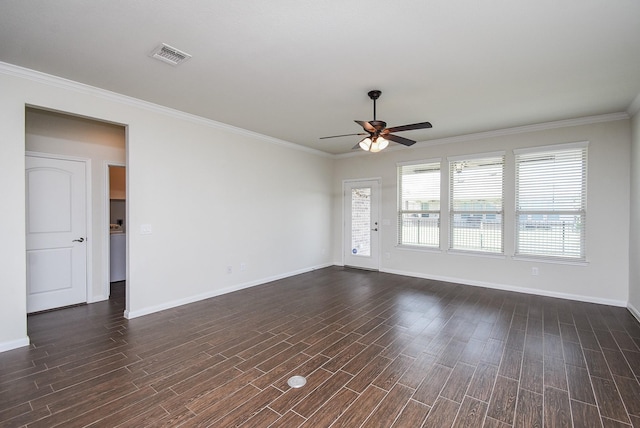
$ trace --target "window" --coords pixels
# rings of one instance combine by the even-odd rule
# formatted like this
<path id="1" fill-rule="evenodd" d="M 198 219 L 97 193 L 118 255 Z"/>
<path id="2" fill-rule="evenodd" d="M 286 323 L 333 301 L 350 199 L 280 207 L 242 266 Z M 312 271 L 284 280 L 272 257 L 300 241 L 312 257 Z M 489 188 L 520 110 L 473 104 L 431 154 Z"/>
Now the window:
<path id="1" fill-rule="evenodd" d="M 440 222 L 440 159 L 428 162 L 413 164 L 403 164 L 398 166 L 398 244 L 404 245 L 439 248 L 440 242 L 439 226 Z"/>
<path id="2" fill-rule="evenodd" d="M 479 157 L 449 158 L 450 186 L 450 250 L 456 250 L 503 254 L 503 183 L 504 153 L 483 155 Z"/>
<path id="3" fill-rule="evenodd" d="M 516 256 L 533 256 L 579 260 L 585 260 L 586 190 L 587 143 L 578 143 L 569 145 L 514 151 L 516 160 Z"/>
<path id="4" fill-rule="evenodd" d="M 371 201 L 372 191 L 371 187 L 363 187 L 359 188 L 353 187 L 351 190 L 351 244 L 352 254 L 360 256 L 371 256 Z"/>

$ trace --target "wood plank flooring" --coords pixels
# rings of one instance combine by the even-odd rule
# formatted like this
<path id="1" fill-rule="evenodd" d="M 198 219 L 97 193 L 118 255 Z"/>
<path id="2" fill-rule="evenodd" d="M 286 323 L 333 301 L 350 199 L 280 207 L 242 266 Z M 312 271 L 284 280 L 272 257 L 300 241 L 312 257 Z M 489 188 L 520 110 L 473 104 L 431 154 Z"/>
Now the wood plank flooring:
<path id="1" fill-rule="evenodd" d="M 480 288 L 373 272 L 331 267 L 131 320 L 123 319 L 123 287 L 115 287 L 111 301 L 34 315 L 27 320 L 32 346 L 0 354 L 0 427 L 200 427 L 492 427 L 640 427 L 640 325 L 626 309 Z M 286 380 L 293 375 L 305 375 L 308 384 L 298 389 L 289 388 Z"/>

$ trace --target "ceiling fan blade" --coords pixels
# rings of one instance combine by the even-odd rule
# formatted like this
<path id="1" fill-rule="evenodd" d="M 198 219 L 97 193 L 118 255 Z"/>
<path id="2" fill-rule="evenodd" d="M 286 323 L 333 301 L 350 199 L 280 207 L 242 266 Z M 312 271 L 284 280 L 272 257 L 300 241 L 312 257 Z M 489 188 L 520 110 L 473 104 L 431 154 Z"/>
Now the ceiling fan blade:
<path id="1" fill-rule="evenodd" d="M 361 148 L 360 146 L 360 142 L 359 142 L 354 146 L 353 146 L 351 150 L 359 149 Z"/>
<path id="2" fill-rule="evenodd" d="M 384 131 L 387 132 L 396 132 L 412 130 L 421 129 L 432 128 L 432 127 L 431 123 L 427 122 L 423 122 L 419 123 L 411 124 L 407 125 L 399 126 L 388 128 Z"/>
<path id="3" fill-rule="evenodd" d="M 323 137 L 319 137 L 319 139 L 325 139 L 341 137 L 349 136 L 364 135 L 370 135 L 367 133 L 354 133 L 350 134 L 346 134 L 330 136 Z"/>
<path id="4" fill-rule="evenodd" d="M 356 124 L 357 123 L 364 128 L 364 130 L 368 131 L 370 133 L 375 133 L 376 131 L 375 127 L 370 124 L 370 123 L 365 121 L 361 121 L 355 120 Z"/>
<path id="5" fill-rule="evenodd" d="M 384 135 L 384 138 L 391 141 L 407 146 L 410 146 L 416 143 L 416 141 L 412 140 L 406 138 L 391 134 L 386 134 L 388 135 Z"/>

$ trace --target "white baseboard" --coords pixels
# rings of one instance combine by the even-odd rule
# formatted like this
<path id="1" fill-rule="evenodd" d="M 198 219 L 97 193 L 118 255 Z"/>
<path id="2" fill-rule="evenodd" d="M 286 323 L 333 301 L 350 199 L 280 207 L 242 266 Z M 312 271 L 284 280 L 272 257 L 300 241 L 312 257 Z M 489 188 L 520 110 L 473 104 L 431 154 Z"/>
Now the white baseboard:
<path id="1" fill-rule="evenodd" d="M 24 338 L 12 341 L 5 342 L 1 342 L 0 345 L 0 352 L 3 352 L 15 349 L 22 347 L 29 346 L 30 344 L 30 340 L 28 336 L 24 337 Z"/>
<path id="2" fill-rule="evenodd" d="M 328 267 L 332 266 L 333 262 L 321 265 L 302 269 L 290 272 L 239 284 L 233 286 L 204 293 L 164 303 L 160 305 L 153 306 L 133 311 L 124 310 L 124 318 L 131 319 L 168 309 L 199 301 L 240 290 L 260 285 L 274 281 Z"/>
<path id="3" fill-rule="evenodd" d="M 475 281 L 461 278 L 447 277 L 411 272 L 400 271 L 389 269 L 381 269 L 380 272 L 434 280 L 481 287 L 522 293 L 578 301 L 601 304 L 620 307 L 628 307 L 628 302 L 619 300 L 599 298 L 591 296 L 577 295 L 559 292 L 506 285 L 479 281 Z"/>
<path id="4" fill-rule="evenodd" d="M 640 322 L 640 311 L 636 308 L 630 303 L 627 306 L 627 308 L 636 319 Z"/>
<path id="5" fill-rule="evenodd" d="M 462 278 L 448 277 L 388 269 L 380 269 L 380 272 L 440 281 L 487 288 L 563 299 L 621 307 L 626 307 L 640 322 L 640 311 L 632 305 L 625 301 L 619 300 L 599 298 L 591 296 L 580 295 L 536 289 L 479 281 L 475 281 Z M 334 262 L 282 274 L 236 285 L 222 289 L 215 290 L 197 295 L 134 311 L 125 311 L 124 316 L 129 319 L 135 318 L 168 309 L 203 300 L 209 298 L 260 285 L 277 280 L 332 266 L 342 266 L 342 264 Z"/>

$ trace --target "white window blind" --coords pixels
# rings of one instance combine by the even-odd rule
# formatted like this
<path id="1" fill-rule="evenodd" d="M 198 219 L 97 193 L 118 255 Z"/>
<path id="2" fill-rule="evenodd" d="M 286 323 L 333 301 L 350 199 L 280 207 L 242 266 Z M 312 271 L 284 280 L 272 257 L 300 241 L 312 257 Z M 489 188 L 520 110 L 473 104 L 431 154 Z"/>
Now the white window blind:
<path id="1" fill-rule="evenodd" d="M 534 256 L 560 259 L 585 260 L 585 252 L 587 149 L 586 144 L 579 147 L 571 146 L 566 148 L 546 149 L 540 151 L 520 153 L 516 152 L 516 256 Z"/>
<path id="2" fill-rule="evenodd" d="M 430 247 L 439 247 L 440 243 L 439 227 L 440 223 L 440 177 L 441 163 L 439 159 L 425 163 L 398 166 L 398 244 L 403 245 Z"/>
<path id="3" fill-rule="evenodd" d="M 504 154 L 465 159 L 449 159 L 450 185 L 450 249 L 457 250 L 503 254 L 503 182 Z"/>

